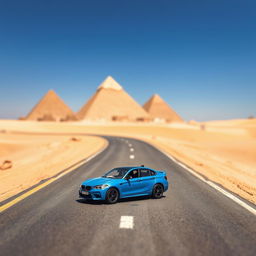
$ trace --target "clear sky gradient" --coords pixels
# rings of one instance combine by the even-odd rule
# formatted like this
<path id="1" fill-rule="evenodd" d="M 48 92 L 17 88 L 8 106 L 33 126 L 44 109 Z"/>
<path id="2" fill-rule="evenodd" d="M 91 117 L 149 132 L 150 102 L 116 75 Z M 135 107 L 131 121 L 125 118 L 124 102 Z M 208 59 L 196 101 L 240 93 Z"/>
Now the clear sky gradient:
<path id="1" fill-rule="evenodd" d="M 186 0 L 160 0 L 156 1 L 144 0 L 115 1 L 107 0 L 77 0 L 11 1 L 0 0 L 0 118 L 15 118 L 26 115 L 42 96 L 50 89 L 54 89 L 74 111 L 78 111 L 95 91 L 97 87 L 107 75 L 111 75 L 142 105 L 152 94 L 157 93 L 161 96 L 186 120 L 194 119 L 200 121 L 216 119 L 246 118 L 251 115 L 256 115 L 256 2 L 244 0 Z"/>

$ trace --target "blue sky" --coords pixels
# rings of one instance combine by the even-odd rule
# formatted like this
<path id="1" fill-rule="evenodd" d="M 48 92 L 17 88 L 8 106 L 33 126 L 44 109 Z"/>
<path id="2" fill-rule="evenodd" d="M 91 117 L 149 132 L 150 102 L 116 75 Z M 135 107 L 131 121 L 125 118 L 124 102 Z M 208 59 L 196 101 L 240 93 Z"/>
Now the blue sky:
<path id="1" fill-rule="evenodd" d="M 48 1 L 8 1 L 0 0 L 0 118 L 15 118 L 26 115 L 38 100 L 50 89 L 54 89 L 74 111 L 78 110 L 95 91 L 97 87 L 107 75 L 113 76 L 125 89 L 133 97 L 142 105 L 153 93 L 158 93 L 186 120 L 200 120 L 245 118 L 251 115 L 256 116 L 256 4 L 253 0 L 230 1 L 222 0 L 177 0 L 159 1 L 143 0 L 115 1 L 99 0 L 89 1 L 85 0 L 61 1 L 54 0 Z"/>

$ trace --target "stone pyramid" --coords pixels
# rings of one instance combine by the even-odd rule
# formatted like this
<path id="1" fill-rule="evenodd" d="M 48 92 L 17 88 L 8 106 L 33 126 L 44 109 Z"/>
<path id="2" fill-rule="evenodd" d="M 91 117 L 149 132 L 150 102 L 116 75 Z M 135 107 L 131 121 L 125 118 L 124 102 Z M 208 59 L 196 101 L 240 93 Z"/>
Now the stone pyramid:
<path id="1" fill-rule="evenodd" d="M 143 106 L 144 109 L 153 117 L 155 121 L 175 122 L 183 122 L 182 118 L 159 96 L 160 95 L 154 94 Z"/>
<path id="2" fill-rule="evenodd" d="M 82 120 L 86 120 L 99 121 L 101 120 L 106 121 L 146 121 L 150 119 L 150 115 L 124 90 L 111 76 L 109 76 L 101 83 L 96 92 L 80 110 L 77 114 L 78 118 Z"/>
<path id="3" fill-rule="evenodd" d="M 64 102 L 53 90 L 49 90 L 44 96 L 35 106 L 27 116 L 25 119 L 27 120 L 46 121 L 61 121 L 78 120 L 73 112 Z"/>

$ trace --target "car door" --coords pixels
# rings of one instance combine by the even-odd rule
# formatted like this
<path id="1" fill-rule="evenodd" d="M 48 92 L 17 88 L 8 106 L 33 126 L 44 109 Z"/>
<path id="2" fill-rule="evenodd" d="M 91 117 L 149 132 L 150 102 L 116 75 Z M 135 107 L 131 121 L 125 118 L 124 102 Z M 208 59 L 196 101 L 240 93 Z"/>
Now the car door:
<path id="1" fill-rule="evenodd" d="M 140 194 L 141 188 L 140 180 L 141 182 L 141 180 L 139 176 L 139 171 L 138 169 L 134 169 L 128 173 L 127 174 L 126 176 L 130 176 L 132 178 L 127 179 L 123 179 L 121 183 L 120 184 L 120 188 L 122 195 L 122 197 L 131 196 L 135 196 L 136 194 Z M 132 176 L 131 173 L 135 171 L 137 171 L 138 175 L 136 176 Z"/>
<path id="2" fill-rule="evenodd" d="M 145 169 L 140 169 L 140 187 L 141 193 L 146 194 L 150 194 L 152 193 L 152 189 L 155 183 L 155 172 L 151 171 L 153 170 Z"/>

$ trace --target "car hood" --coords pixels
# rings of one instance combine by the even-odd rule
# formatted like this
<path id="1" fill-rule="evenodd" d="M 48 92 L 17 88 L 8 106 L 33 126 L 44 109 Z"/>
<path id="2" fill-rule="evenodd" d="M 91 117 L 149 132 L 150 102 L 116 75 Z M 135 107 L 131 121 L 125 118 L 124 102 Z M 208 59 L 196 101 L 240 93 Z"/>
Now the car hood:
<path id="1" fill-rule="evenodd" d="M 117 182 L 121 180 L 119 179 L 115 179 L 100 177 L 95 178 L 89 179 L 83 182 L 82 185 L 86 185 L 93 186 L 107 184 L 111 185 L 116 183 Z"/>

